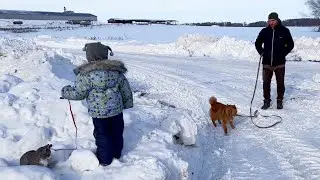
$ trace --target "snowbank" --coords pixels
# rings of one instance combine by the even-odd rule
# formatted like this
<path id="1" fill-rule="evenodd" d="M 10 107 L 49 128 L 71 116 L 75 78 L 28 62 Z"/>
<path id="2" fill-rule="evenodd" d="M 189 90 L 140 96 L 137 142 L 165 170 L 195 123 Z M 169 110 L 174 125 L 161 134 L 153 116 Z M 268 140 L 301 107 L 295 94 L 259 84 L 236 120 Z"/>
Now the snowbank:
<path id="1" fill-rule="evenodd" d="M 111 45 L 114 51 L 126 53 L 143 54 L 166 56 L 182 56 L 213 57 L 221 59 L 229 59 L 252 61 L 259 61 L 259 55 L 255 48 L 254 41 L 242 40 L 226 36 L 218 38 L 199 34 L 185 34 L 177 39 L 175 43 L 151 44 L 139 44 L 128 42 L 100 41 L 106 44 Z M 287 57 L 287 61 L 320 61 L 320 38 L 302 37 L 294 37 L 295 46 L 292 52 Z M 79 49 L 86 43 L 94 41 L 84 39 L 77 39 L 71 38 L 67 39 L 62 43 L 60 43 L 51 39 L 41 37 L 39 38 L 34 38 L 37 44 L 56 48 L 61 47 Z"/>
<path id="2" fill-rule="evenodd" d="M 53 173 L 51 170 L 43 167 L 35 166 L 20 166 L 18 167 L 0 167 L 0 169 L 1 179 L 6 180 L 57 180 L 60 178 L 54 174 Z"/>
<path id="3" fill-rule="evenodd" d="M 207 56 L 228 59 L 232 58 L 233 59 L 241 60 L 258 61 L 259 56 L 255 49 L 254 42 L 250 41 L 239 40 L 234 38 L 228 37 L 216 38 L 208 36 L 204 36 L 199 34 L 188 34 L 179 38 L 176 43 L 170 44 L 166 44 L 150 45 L 142 47 L 137 47 L 140 53 L 166 55 L 201 56 Z M 287 60 L 292 61 L 320 61 L 320 38 L 313 39 L 311 38 L 302 37 L 298 38 L 294 38 L 295 43 L 295 47 L 291 53 L 287 56 Z M 121 50 L 125 51 L 130 50 L 125 48 L 119 47 Z M 135 47 L 131 46 L 129 47 L 133 49 L 130 51 L 134 51 Z"/>
<path id="4" fill-rule="evenodd" d="M 34 50 L 36 49 L 36 45 L 35 42 L 30 39 L 26 38 L 22 38 L 16 37 L 15 38 L 9 37 L 1 37 L 0 40 L 0 51 L 3 57 L 4 56 L 11 56 L 15 58 L 19 58 L 21 55 L 26 53 L 30 51 L 30 50 Z"/>

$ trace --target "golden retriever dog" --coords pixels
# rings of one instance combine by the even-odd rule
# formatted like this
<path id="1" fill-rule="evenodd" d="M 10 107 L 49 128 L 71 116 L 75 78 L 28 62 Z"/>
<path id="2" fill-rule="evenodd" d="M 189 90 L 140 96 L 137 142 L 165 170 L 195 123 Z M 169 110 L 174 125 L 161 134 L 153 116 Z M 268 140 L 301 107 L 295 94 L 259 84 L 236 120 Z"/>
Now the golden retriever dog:
<path id="1" fill-rule="evenodd" d="M 216 97 L 212 96 L 211 98 L 210 96 L 209 102 L 211 106 L 209 113 L 214 126 L 216 127 L 217 126 L 215 122 L 215 121 L 219 121 L 220 125 L 222 120 L 222 125 L 225 135 L 227 135 L 227 124 L 229 123 L 233 129 L 235 128 L 233 120 L 234 117 L 237 113 L 237 109 L 235 105 L 226 105 L 219 102 L 218 102 Z"/>

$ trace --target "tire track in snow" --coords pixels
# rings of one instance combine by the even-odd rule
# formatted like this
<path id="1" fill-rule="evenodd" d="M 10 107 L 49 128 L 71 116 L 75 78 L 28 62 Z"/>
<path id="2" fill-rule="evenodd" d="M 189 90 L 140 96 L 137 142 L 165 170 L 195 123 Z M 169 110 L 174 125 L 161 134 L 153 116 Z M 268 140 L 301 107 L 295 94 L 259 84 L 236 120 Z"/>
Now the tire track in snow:
<path id="1" fill-rule="evenodd" d="M 266 139 L 267 143 L 266 148 L 273 152 L 280 161 L 281 168 L 286 172 L 291 172 L 292 178 L 295 179 L 320 179 L 320 152 L 318 148 L 300 140 L 291 135 L 287 131 L 277 128 L 269 131 L 271 138 Z"/>
<path id="2" fill-rule="evenodd" d="M 170 102 L 175 105 L 183 106 L 182 108 L 190 109 L 191 106 L 193 112 L 203 112 L 203 109 L 198 106 L 201 102 L 204 93 L 195 88 L 197 86 L 195 82 L 183 79 L 179 77 L 172 75 L 163 74 L 152 70 L 149 68 L 141 66 L 143 65 L 132 64 L 130 63 L 132 70 L 136 72 L 143 72 L 143 74 L 137 73 L 140 79 L 144 79 L 143 76 L 145 76 L 150 79 L 151 76 L 153 82 L 147 81 L 144 83 L 148 83 L 159 92 L 163 93 L 164 92 L 168 92 L 172 91 L 175 96 L 173 100 L 170 96 L 171 101 L 173 101 L 176 103 Z M 206 116 L 206 113 L 202 113 L 201 116 Z"/>

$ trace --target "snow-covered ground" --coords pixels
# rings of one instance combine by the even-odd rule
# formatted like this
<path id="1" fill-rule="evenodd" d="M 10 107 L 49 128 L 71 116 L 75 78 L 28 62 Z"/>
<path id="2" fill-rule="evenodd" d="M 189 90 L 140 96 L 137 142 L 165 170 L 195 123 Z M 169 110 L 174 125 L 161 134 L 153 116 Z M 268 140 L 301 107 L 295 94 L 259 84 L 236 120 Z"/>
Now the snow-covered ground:
<path id="1" fill-rule="evenodd" d="M 0 106 L 2 110 L 0 114 L 0 169 L 1 179 L 72 179 L 149 179 L 189 179 L 194 180 L 233 179 L 320 179 L 320 137 L 319 133 L 320 103 L 320 64 L 308 60 L 320 60 L 319 43 L 320 39 L 301 33 L 295 36 L 296 47 L 293 53 L 287 59 L 298 60 L 292 57 L 300 57 L 301 62 L 287 61 L 285 102 L 283 110 L 276 110 L 273 105 L 270 110 L 259 112 L 265 115 L 275 114 L 283 116 L 283 122 L 272 129 L 257 129 L 248 118 L 235 117 L 236 130 L 230 130 L 229 136 L 224 136 L 221 126 L 214 128 L 208 117 L 208 98 L 213 94 L 222 102 L 236 105 L 240 114 L 249 114 L 249 101 L 252 95 L 258 63 L 258 59 L 251 41 L 255 35 L 248 35 L 247 39 L 215 36 L 201 34 L 183 35 L 172 41 L 154 44 L 155 39 L 165 39 L 166 35 L 149 35 L 150 41 L 146 43 L 138 37 L 131 36 L 131 40 L 126 41 L 119 39 L 108 40 L 109 26 L 101 37 L 103 43 L 110 45 L 116 53 L 113 59 L 120 59 L 124 61 L 129 71 L 127 76 L 134 91 L 134 108 L 124 112 L 125 122 L 125 145 L 122 158 L 107 167 L 98 166 L 94 153 L 95 149 L 95 142 L 92 134 L 93 126 L 84 102 L 71 102 L 79 130 L 78 151 L 52 151 L 51 169 L 32 166 L 19 166 L 19 158 L 26 151 L 37 148 L 51 142 L 55 148 L 73 148 L 75 131 L 70 115 L 67 101 L 59 99 L 61 88 L 74 80 L 73 68 L 85 62 L 85 54 L 81 49 L 88 40 L 85 36 L 71 37 L 72 32 L 79 33 L 79 30 L 65 32 L 69 38 L 49 31 L 40 33 L 25 34 L 18 37 L 7 34 L 0 39 Z M 260 75 L 254 109 L 260 108 L 262 101 L 262 83 Z M 267 125 L 278 119 L 265 119 L 260 117 L 254 120 L 261 125 Z M 117 27 L 112 27 L 111 37 L 121 36 L 121 31 L 117 34 Z M 151 26 L 131 26 L 138 31 L 144 28 L 146 32 Z M 100 37 L 86 29 L 82 34 Z M 272 98 L 276 96 L 275 81 L 272 85 Z M 172 137 L 178 134 L 182 140 L 177 140 Z M 102 32 L 104 27 L 91 30 Z M 167 30 L 169 26 L 157 26 Z M 190 146 L 181 145 L 180 141 L 184 142 Z"/>

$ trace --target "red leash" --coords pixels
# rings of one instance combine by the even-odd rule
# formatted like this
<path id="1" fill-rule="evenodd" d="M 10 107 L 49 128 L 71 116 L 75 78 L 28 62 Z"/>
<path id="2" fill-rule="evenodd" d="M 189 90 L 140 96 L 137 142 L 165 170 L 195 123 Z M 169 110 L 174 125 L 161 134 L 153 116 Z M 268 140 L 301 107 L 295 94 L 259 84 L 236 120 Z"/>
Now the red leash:
<path id="1" fill-rule="evenodd" d="M 68 100 L 69 106 L 69 108 L 73 122 L 76 130 L 76 134 L 77 133 L 77 129 L 78 131 L 76 124 L 74 116 L 72 109 L 72 107 L 70 101 L 71 100 Z"/>
<path id="2" fill-rule="evenodd" d="M 77 136 L 78 136 L 77 134 L 78 130 L 75 120 L 74 115 L 72 110 L 72 106 L 71 105 L 70 100 L 68 100 L 69 105 L 69 109 L 73 122 L 74 126 L 76 130 L 75 139 L 75 148 L 65 149 L 56 149 L 50 148 L 55 151 L 66 150 L 76 150 L 77 148 Z M 62 99 L 64 98 L 59 98 Z"/>
<path id="3" fill-rule="evenodd" d="M 74 115 L 72 110 L 72 106 L 71 105 L 70 100 L 68 100 L 70 113 L 75 127 L 76 131 L 75 140 L 75 145 L 77 150 L 77 138 L 78 134 L 77 136 L 78 129 L 75 121 Z"/>

